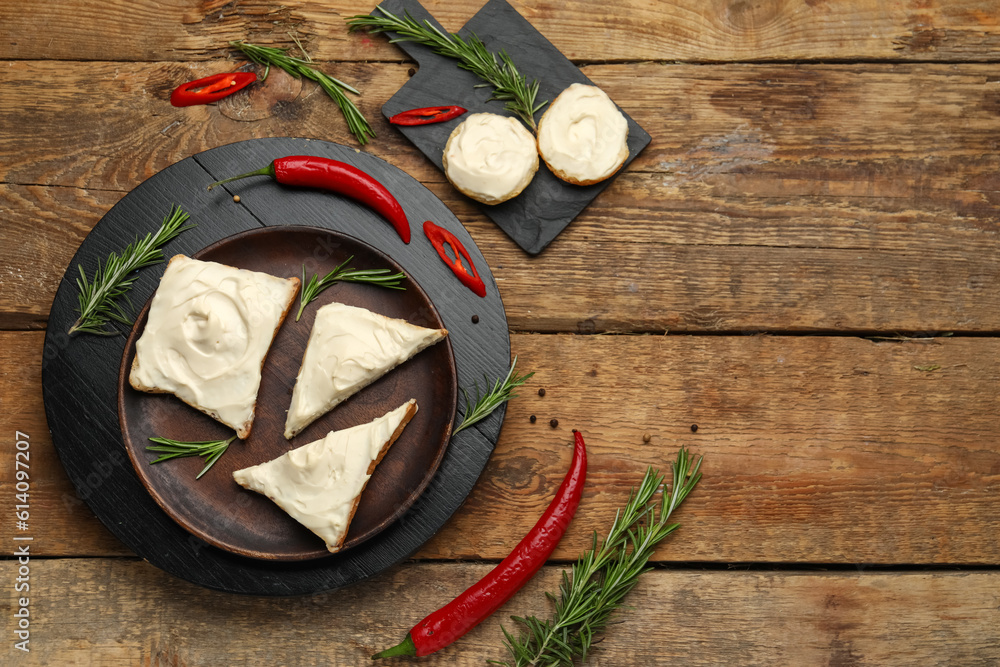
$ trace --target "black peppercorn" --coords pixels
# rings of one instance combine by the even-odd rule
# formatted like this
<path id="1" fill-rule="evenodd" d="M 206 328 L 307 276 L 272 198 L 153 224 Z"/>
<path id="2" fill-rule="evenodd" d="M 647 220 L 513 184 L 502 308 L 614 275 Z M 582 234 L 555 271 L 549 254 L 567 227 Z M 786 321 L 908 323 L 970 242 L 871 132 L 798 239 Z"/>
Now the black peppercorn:
<path id="1" fill-rule="evenodd" d="M 554 418 L 552 419 L 551 419 L 549 423 L 552 428 L 554 428 L 558 427 L 558 420 Z"/>

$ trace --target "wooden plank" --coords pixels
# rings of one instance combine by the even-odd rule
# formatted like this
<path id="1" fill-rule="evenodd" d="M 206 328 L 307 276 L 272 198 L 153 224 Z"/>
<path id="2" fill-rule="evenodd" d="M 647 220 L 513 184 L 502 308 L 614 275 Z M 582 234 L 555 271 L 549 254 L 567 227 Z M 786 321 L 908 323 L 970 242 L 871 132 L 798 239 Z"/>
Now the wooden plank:
<path id="1" fill-rule="evenodd" d="M 1000 281 L 1000 266 L 995 258 L 956 251 L 948 256 L 919 257 L 907 252 L 887 253 L 841 250 L 648 246 L 618 243 L 572 244 L 568 241 L 547 251 L 546 262 L 531 266 L 529 273 L 516 263 L 501 262 L 495 274 L 503 287 L 518 288 L 507 314 L 512 326 L 522 330 L 594 332 L 752 333 L 761 332 L 846 332 L 864 334 L 879 332 L 996 332 L 998 322 L 989 311 L 998 305 L 997 294 L 991 290 Z M 595 269 L 602 278 L 594 282 Z"/>
<path id="2" fill-rule="evenodd" d="M 523 331 L 576 332 L 829 332 L 993 332 L 1000 329 L 1000 261 L 995 253 L 997 222 L 970 216 L 953 217 L 934 211 L 919 214 L 826 207 L 817 212 L 807 198 L 777 212 L 765 201 L 748 202 L 746 208 L 728 219 L 702 214 L 694 200 L 684 200 L 682 212 L 643 213 L 639 201 L 653 177 L 627 174 L 589 209 L 537 260 L 529 260 L 491 222 L 481 219 L 467 225 L 497 278 L 511 329 Z M 46 187 L 0 186 L 0 201 L 8 205 L 8 223 L 0 227 L 0 244 L 12 250 L 0 259 L 0 304 L 0 327 L 7 329 L 42 328 L 58 285 L 82 238 L 121 193 Z M 430 186 L 464 221 L 476 214 L 443 183 Z M 595 267 L 606 267 L 605 278 L 594 282 Z M 734 205 L 708 197 L 701 204 Z M 797 239 L 827 247 L 796 246 Z M 559 285 L 559 298 L 553 298 L 552 285 Z M 703 232 L 704 245 L 694 239 Z M 767 222 L 754 224 L 759 214 Z"/>
<path id="3" fill-rule="evenodd" d="M 650 193 L 650 199 L 668 199 L 697 192 L 728 196 L 841 198 L 858 203 L 882 198 L 917 209 L 928 196 L 940 207 L 952 195 L 964 214 L 996 213 L 997 158 L 984 149 L 983 138 L 993 132 L 1000 103 L 1000 79 L 991 65 L 692 65 L 643 63 L 584 66 L 583 71 L 653 135 L 653 142 L 629 169 L 663 175 L 663 182 Z M 126 190 L 181 158 L 225 143 L 265 136 L 302 136 L 355 145 L 335 105 L 308 81 L 300 90 L 277 85 L 254 97 L 239 95 L 215 106 L 171 107 L 168 95 L 177 82 L 219 71 L 213 64 L 71 62 L 8 62 L 0 71 L 0 112 L 8 121 L 0 130 L 0 150 L 11 157 L 0 166 L 0 182 Z M 442 182 L 444 177 L 381 117 L 380 106 L 407 81 L 407 65 L 376 63 L 348 64 L 336 73 L 364 90 L 357 104 L 373 122 L 378 135 L 366 148 L 425 182 Z M 86 125 L 79 123 L 81 109 L 87 109 Z M 52 83 L 39 89 L 38 80 Z"/>
<path id="4" fill-rule="evenodd" d="M 637 92 L 629 68 L 596 65 L 586 71 L 654 132 L 654 144 L 545 252 L 544 261 L 526 263 L 523 253 L 441 179 L 441 175 L 382 120 L 371 150 L 424 181 L 466 222 L 499 278 L 514 329 L 549 331 L 943 331 L 990 332 L 1000 329 L 997 289 L 1000 277 L 995 251 L 1000 217 L 1000 160 L 983 153 L 983 138 L 993 131 L 998 83 L 988 67 L 760 66 L 736 68 L 641 66 L 644 81 L 679 107 L 689 99 L 685 115 L 662 114 L 663 104 Z M 116 195 L 93 195 L 93 189 L 125 191 L 179 159 L 217 144 L 272 134 L 327 136 L 350 142 L 333 105 L 315 97 L 265 108 L 272 116 L 256 122 L 234 121 L 217 108 L 172 109 L 164 100 L 175 65 L 144 65 L 115 79 L 117 64 L 13 63 L 0 74 L 7 93 L 0 102 L 13 127 L 38 126 L 35 136 L 0 129 L 0 152 L 15 156 L 0 174 L 6 183 L 67 185 L 85 188 L 88 192 L 46 194 L 45 190 L 0 186 L 13 223 L 0 229 L 5 245 L 15 247 L 45 206 L 55 205 L 79 225 L 65 231 L 43 223 L 48 253 L 5 255 L 1 271 L 16 276 L 26 258 L 44 266 L 44 280 L 34 287 L 21 278 L 0 284 L 3 328 L 41 326 L 57 280 L 81 234 Z M 392 65 L 351 66 L 377 84 L 367 110 L 377 116 L 377 104 L 406 80 L 404 68 Z M 99 110 L 91 135 L 79 141 L 70 137 L 78 104 Z M 616 279 L 593 283 L 594 266 L 605 266 Z M 546 304 L 549 285 L 562 285 L 564 298 Z M 121 148 L 134 140 L 152 147 L 146 154 Z M 91 140 L 98 149 L 66 152 L 67 142 L 85 146 Z M 39 91 L 33 81 L 41 74 L 57 84 Z M 758 103 L 740 106 L 733 101 L 748 95 Z M 871 131 L 876 114 L 883 118 L 880 131 Z M 122 85 L 128 94 L 115 97 L 110 91 Z M 962 123 L 939 123 L 961 113 Z"/>
<path id="5" fill-rule="evenodd" d="M 1000 29 L 995 4 L 990 0 L 932 3 L 910 0 L 890 6 L 876 0 L 796 3 L 771 2 L 705 2 L 682 0 L 664 5 L 634 0 L 617 3 L 512 1 L 512 5 L 570 58 L 576 60 L 668 60 L 713 61 L 847 59 L 936 60 L 978 60 L 1000 48 Z M 226 41 L 238 39 L 292 46 L 291 32 L 318 60 L 400 59 L 402 55 L 382 38 L 347 34 L 345 18 L 371 10 L 376 3 L 289 1 L 277 5 L 264 0 L 183 2 L 164 5 L 151 0 L 107 2 L 91 9 L 86 22 L 80 22 L 78 5 L 70 1 L 48 2 L 29 0 L 0 6 L 0 23 L 11 37 L 0 42 L 0 59 L 110 60 L 199 60 L 224 58 Z M 422 3 L 448 30 L 457 31 L 483 4 L 478 0 L 427 0 Z"/>
<path id="6" fill-rule="evenodd" d="M 239 94 L 212 106 L 172 107 L 169 102 L 170 91 L 181 82 L 220 71 L 217 63 L 177 64 L 68 63 L 48 61 L 7 62 L 0 72 L 0 85 L 5 85 L 0 111 L 7 121 L 0 130 L 0 151 L 12 157 L 0 167 L 0 182 L 23 184 L 57 184 L 127 191 L 171 164 L 204 150 L 250 138 L 289 136 L 315 138 L 356 146 L 336 105 L 313 83 L 291 86 L 291 76 L 277 70 L 270 75 L 289 84 L 266 88 L 258 98 Z M 427 162 L 403 140 L 381 116 L 380 106 L 407 78 L 407 67 L 401 65 L 347 64 L 334 73 L 365 92 L 356 102 L 379 134 L 380 158 L 393 152 L 411 153 L 410 162 Z M 49 82 L 43 89 L 36 84 L 40 79 Z M 234 107 L 234 98 L 247 106 Z M 85 121 L 81 121 L 81 109 L 86 109 Z"/>
<path id="7" fill-rule="evenodd" d="M 666 467 L 682 444 L 706 456 L 704 480 L 678 516 L 684 527 L 655 556 L 662 561 L 870 564 L 987 564 L 1000 562 L 1000 545 L 992 538 L 1000 528 L 1000 451 L 996 439 L 1000 401 L 994 388 L 1000 376 L 1000 339 L 970 338 L 878 343 L 854 338 L 515 335 L 511 345 L 522 369 L 537 373 L 510 407 L 495 454 L 463 508 L 416 556 L 425 559 L 502 559 L 542 512 L 568 465 L 572 427 L 585 432 L 590 452 L 589 486 L 576 519 L 554 557 L 569 560 L 588 545 L 592 531 L 604 531 L 647 465 Z M 32 517 L 39 553 L 47 555 L 120 555 L 123 551 L 80 503 L 55 458 L 45 427 L 39 389 L 41 333 L 0 333 L 1 431 L 30 433 L 33 459 Z M 13 475 L 12 448 L 0 448 L 0 480 L 9 485 Z M 15 527 L 5 522 L 0 538 L 10 541 Z M 94 470 L 94 491 L 99 492 L 101 470 Z"/>
<path id="8" fill-rule="evenodd" d="M 4 440 L 0 452 L 4 488 L 13 488 L 16 473 L 15 458 L 15 438 L 28 441 L 29 509 L 28 531 L 18 530 L 12 521 L 3 521 L 3 534 L 10 544 L 15 536 L 30 536 L 32 552 L 36 554 L 52 553 L 90 555 L 131 555 L 129 551 L 101 525 L 84 502 L 91 493 L 98 493 L 110 470 L 105 466 L 95 468 L 85 487 L 76 490 L 69 481 L 53 446 L 46 422 L 41 387 L 41 369 L 44 337 L 40 332 L 22 333 L 2 332 L 0 336 L 0 420 Z M 122 459 L 127 466 L 127 458 L 122 450 Z M 58 353 L 54 346 L 49 354 Z"/>
<path id="9" fill-rule="evenodd" d="M 713 572 L 657 570 L 647 573 L 627 599 L 628 607 L 591 654 L 588 664 L 768 665 L 992 665 L 1000 661 L 1000 572 L 842 573 Z M 30 560 L 30 654 L 8 653 L 12 665 L 112 665 L 285 664 L 292 655 L 296 664 L 364 665 L 373 652 L 397 643 L 413 624 L 489 571 L 489 564 L 407 564 L 343 591 L 306 597 L 271 599 L 232 595 L 200 589 L 131 559 Z M 485 659 L 505 659 L 500 625 L 513 629 L 509 615 L 545 614 L 548 610 L 543 591 L 556 589 L 561 569 L 549 566 L 492 617 L 447 649 L 420 661 L 426 665 L 481 665 Z M 0 566 L 4 581 L 15 581 L 18 562 L 5 560 Z M 12 585 L 5 597 L 9 619 L 17 609 Z M 320 639 L 321 628 L 337 628 Z"/>
<path id="10" fill-rule="evenodd" d="M 121 192 L 58 187 L 0 185 L 0 206 L 5 212 L 5 222 L 0 228 L 0 244 L 6 249 L 0 263 L 0 327 L 11 329 L 44 329 L 55 292 L 80 244 L 99 219 L 121 198 Z M 78 275 L 74 265 L 71 279 Z M 127 245 L 132 239 L 123 239 L 123 245 Z"/>

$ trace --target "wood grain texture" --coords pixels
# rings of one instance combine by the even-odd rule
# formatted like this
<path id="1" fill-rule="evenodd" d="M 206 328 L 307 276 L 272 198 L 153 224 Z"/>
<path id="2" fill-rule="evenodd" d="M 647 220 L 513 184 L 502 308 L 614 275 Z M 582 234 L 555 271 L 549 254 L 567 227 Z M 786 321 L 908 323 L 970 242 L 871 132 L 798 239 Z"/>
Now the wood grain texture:
<path id="1" fill-rule="evenodd" d="M 350 65 L 375 88 L 365 107 L 381 135 L 369 148 L 430 186 L 467 225 L 499 278 L 511 326 L 524 331 L 673 331 L 677 332 L 828 331 L 993 332 L 1000 329 L 1000 271 L 996 251 L 1000 217 L 1000 167 L 994 145 L 1000 83 L 990 67 L 970 65 L 690 67 L 647 64 L 639 66 L 593 66 L 585 71 L 654 134 L 654 143 L 548 248 L 542 261 L 530 261 L 379 117 L 375 101 L 386 98 L 407 79 L 404 66 Z M 0 167 L 0 195 L 13 211 L 13 225 L 0 227 L 0 240 L 17 251 L 0 259 L 4 273 L 16 276 L 31 249 L 17 241 L 36 221 L 35 211 L 55 205 L 75 224 L 59 229 L 47 212 L 43 280 L 31 286 L 21 279 L 0 282 L 1 327 L 41 327 L 54 285 L 84 231 L 116 194 L 94 194 L 96 190 L 126 191 L 179 159 L 211 146 L 269 134 L 324 136 L 351 143 L 333 105 L 315 93 L 274 104 L 270 118 L 240 123 L 209 107 L 173 108 L 164 100 L 178 64 L 157 63 L 124 72 L 115 64 L 14 63 L 0 72 L 3 112 L 16 121 L 7 127 L 37 126 L 34 136 L 0 128 L 0 149 L 15 157 Z M 93 108 L 97 121 L 85 128 L 74 122 L 67 90 L 79 90 L 79 103 Z M 53 79 L 55 92 L 37 91 L 35 76 Z M 36 184 L 75 186 L 84 192 L 31 188 Z M 564 299 L 547 299 L 552 285 L 560 285 Z M 105 97 L 120 84 L 128 95 Z M 633 85 L 637 69 L 649 86 Z M 685 109 L 681 114 L 663 114 L 663 107 Z M 66 144 L 94 147 L 65 152 Z"/>
<path id="2" fill-rule="evenodd" d="M 369 664 L 370 651 L 397 642 L 410 625 L 483 574 L 490 565 L 456 560 L 500 560 L 541 512 L 570 459 L 570 428 L 583 428 L 592 453 L 587 495 L 556 557 L 529 589 L 453 649 L 424 663 L 471 665 L 502 656 L 498 624 L 505 615 L 546 610 L 542 590 L 556 586 L 560 565 L 587 546 L 590 531 L 604 529 L 647 463 L 665 464 L 682 444 L 706 455 L 705 480 L 677 516 L 683 527 L 654 556 L 660 567 L 644 577 L 625 615 L 588 665 L 1000 665 L 998 396 L 1000 176 L 1000 19 L 995 0 L 810 0 L 512 1 L 514 7 L 654 136 L 652 145 L 537 259 L 527 258 L 381 117 L 380 108 L 417 67 L 383 37 L 346 33 L 344 17 L 373 8 L 337 0 L 200 0 L 105 2 L 15 0 L 0 7 L 0 431 L 31 436 L 32 652 L 16 665 Z M 362 89 L 359 104 L 380 135 L 366 149 L 425 183 L 465 224 L 498 280 L 522 368 L 539 371 L 512 406 L 495 454 L 465 505 L 410 562 L 335 594 L 281 600 L 233 596 L 194 587 L 134 558 L 93 516 L 80 496 L 99 494 L 116 458 L 96 459 L 74 490 L 48 437 L 41 397 L 42 333 L 57 284 L 87 232 L 123 195 L 170 165 L 204 150 L 249 138 L 300 136 L 354 145 L 334 105 L 315 87 L 273 72 L 270 84 L 212 107 L 170 108 L 166 97 L 177 84 L 243 64 L 225 45 L 231 38 L 290 47 L 296 37 L 327 71 Z M 462 28 L 484 0 L 426 0 L 424 6 L 450 31 Z M 956 332 L 955 338 L 875 342 L 851 335 Z M 0 487 L 11 487 L 12 448 L 0 446 Z M 0 577 L 12 583 L 18 564 L 7 556 Z M 10 620 L 16 607 L 11 586 L 0 605 Z M 13 526 L 2 521 L 0 538 L 12 544 Z"/>
<path id="3" fill-rule="evenodd" d="M 99 493 L 109 473 L 109 465 L 130 465 L 123 450 L 121 456 L 102 462 L 96 462 L 84 485 L 77 489 L 70 482 L 53 446 L 45 417 L 41 386 L 41 371 L 44 337 L 40 332 L 2 332 L 0 338 L 0 414 L 5 441 L 0 451 L 4 488 L 11 488 L 15 480 L 15 433 L 20 432 L 28 435 L 30 475 L 30 530 L 26 532 L 16 531 L 12 521 L 3 521 L 3 535 L 11 544 L 14 533 L 29 534 L 34 538 L 32 548 L 35 553 L 43 554 L 51 549 L 60 554 L 101 555 L 130 555 L 130 551 L 108 532 L 88 508 L 85 501 L 93 493 Z"/>
<path id="4" fill-rule="evenodd" d="M 995 128 L 1000 106 L 1000 79 L 991 65 L 894 64 L 700 65 L 632 63 L 584 66 L 583 71 L 654 137 L 629 171 L 664 174 L 663 191 L 650 193 L 669 199 L 682 187 L 710 188 L 716 195 L 809 196 L 822 200 L 837 199 L 907 201 L 911 208 L 930 196 L 931 201 L 956 197 L 966 214 L 995 212 L 998 185 Z M 334 103 L 308 81 L 293 100 L 286 88 L 254 99 L 241 91 L 234 98 L 259 107 L 268 117 L 252 121 L 235 120 L 214 106 L 171 107 L 168 93 L 180 82 L 220 71 L 210 63 L 135 63 L 23 61 L 0 67 L 0 112 L 10 121 L 0 128 L 0 150 L 12 157 L 0 165 L 0 181 L 25 185 L 42 184 L 125 190 L 182 158 L 225 143 L 264 136 L 302 136 L 355 145 Z M 387 63 L 348 63 L 338 75 L 364 89 L 358 103 L 379 134 L 366 148 L 427 183 L 445 180 L 379 113 L 382 104 L 408 80 L 408 65 Z M 88 123 L 73 122 L 86 107 Z M 53 82 L 40 90 L 37 80 Z"/>
<path id="5" fill-rule="evenodd" d="M 577 61 L 634 60 L 722 61 L 843 59 L 941 60 L 978 60 L 1000 49 L 1000 21 L 992 0 L 966 0 L 942 3 L 910 0 L 889 4 L 875 0 L 789 2 L 782 0 L 747 2 L 740 0 L 677 0 L 667 3 L 651 3 L 640 0 L 599 4 L 584 0 L 529 2 L 510 2 L 568 57 Z M 262 0 L 186 0 L 174 3 L 116 0 L 89 8 L 86 22 L 79 21 L 78 6 L 71 1 L 20 0 L 0 6 L 0 25 L 5 26 L 5 37 L 0 43 L 0 59 L 19 59 L 147 61 L 152 60 L 201 60 L 226 58 L 225 44 L 234 38 L 293 47 L 292 32 L 317 60 L 400 60 L 402 54 L 382 38 L 348 34 L 345 18 L 370 11 L 378 3 L 325 2 L 297 0 L 276 4 Z M 483 3 L 478 0 L 426 0 L 422 4 L 450 31 L 458 31 Z"/>
<path id="6" fill-rule="evenodd" d="M 840 573 L 714 572 L 655 570 L 644 575 L 627 600 L 629 607 L 594 650 L 589 665 L 649 665 L 658 664 L 775 666 L 824 665 L 994 665 L 1000 658 L 999 573 Z M 283 599 L 240 597 L 201 589 L 163 574 L 142 561 L 105 559 L 31 560 L 31 654 L 9 653 L 10 665 L 209 665 L 213 664 L 366 665 L 372 653 L 398 642 L 415 622 L 451 598 L 451 587 L 471 585 L 491 567 L 475 564 L 404 564 L 369 581 L 335 593 Z M 550 565 L 497 613 L 452 646 L 419 662 L 423 665 L 481 665 L 487 659 L 504 659 L 500 625 L 513 629 L 509 615 L 544 614 L 548 611 L 543 591 L 556 589 L 561 569 Z M 0 563 L 0 573 L 8 582 L 16 578 L 16 561 Z M 7 618 L 13 615 L 12 592 L 3 597 Z"/>
<path id="7" fill-rule="evenodd" d="M 996 254 L 998 220 L 936 210 L 873 211 L 861 202 L 817 203 L 805 195 L 776 210 L 766 197 L 742 200 L 738 214 L 709 214 L 706 209 L 737 206 L 729 199 L 705 194 L 641 205 L 660 176 L 626 175 L 581 215 L 539 260 L 530 260 L 498 228 L 453 194 L 448 184 L 428 184 L 466 224 L 497 278 L 511 328 L 518 331 L 742 333 L 777 331 L 925 332 L 992 332 L 1000 329 L 1000 264 Z M 0 276 L 0 329 L 43 328 L 57 287 L 83 237 L 120 196 L 118 192 L 0 185 L 0 200 L 9 206 L 9 221 L 0 227 Z M 559 298 L 553 298 L 553 285 L 559 285 Z M 595 270 L 608 272 L 595 281 Z"/>
<path id="8" fill-rule="evenodd" d="M 64 274 L 70 269 L 69 262 L 87 234 L 97 222 L 122 196 L 121 192 L 57 187 L 0 185 L 0 206 L 4 211 L 5 220 L 0 227 L 0 244 L 3 248 L 0 262 L 0 329 L 44 329 L 55 291 Z"/>
<path id="9" fill-rule="evenodd" d="M 988 564 L 1000 561 L 1000 546 L 993 538 L 1000 526 L 1000 448 L 996 443 L 1000 341 L 972 338 L 880 343 L 853 338 L 516 335 L 511 344 L 522 368 L 537 373 L 510 407 L 497 450 L 462 510 L 415 556 L 424 559 L 501 559 L 539 517 L 562 477 L 571 456 L 571 428 L 583 430 L 590 454 L 589 484 L 576 519 L 554 557 L 569 560 L 586 547 L 593 531 L 603 532 L 647 465 L 666 467 L 680 445 L 706 456 L 704 481 L 678 516 L 684 528 L 657 553 L 657 561 L 806 562 L 844 564 Z M 42 483 L 32 490 L 38 552 L 47 555 L 119 555 L 125 552 L 89 514 L 55 459 L 43 420 L 38 387 L 40 333 L 0 333 L 0 366 L 4 373 L 2 430 L 29 432 Z M 0 470 L 6 483 L 12 480 L 11 451 L 0 451 Z M 92 491 L 100 493 L 102 469 L 95 462 Z M 14 527 L 4 524 L 0 539 L 10 539 Z"/>
<path id="10" fill-rule="evenodd" d="M 0 132 L 0 150 L 13 157 L 0 168 L 0 181 L 21 184 L 63 184 L 81 187 L 128 191 L 171 164 L 201 151 L 242 140 L 265 137 L 306 137 L 356 146 L 335 103 L 315 84 L 304 82 L 293 100 L 285 86 L 258 98 L 242 92 L 231 98 L 252 106 L 259 120 L 247 121 L 223 113 L 216 105 L 176 108 L 169 104 L 170 93 L 179 83 L 227 69 L 212 63 L 65 63 L 50 61 L 8 62 L 0 71 L 5 93 L 0 99 L 0 111 L 7 121 Z M 366 92 L 356 103 L 372 122 L 384 146 L 381 158 L 396 152 L 409 152 L 413 161 L 423 163 L 424 157 L 413 158 L 415 151 L 397 151 L 406 143 L 380 115 L 380 105 L 407 80 L 407 67 L 401 65 L 347 64 L 335 74 Z M 51 81 L 51 89 L 38 90 L 37 80 Z M 79 123 L 79 107 L 87 107 L 86 123 Z M 291 76 L 275 70 L 271 76 L 287 80 Z M 31 154 L 23 153 L 34 142 Z"/>

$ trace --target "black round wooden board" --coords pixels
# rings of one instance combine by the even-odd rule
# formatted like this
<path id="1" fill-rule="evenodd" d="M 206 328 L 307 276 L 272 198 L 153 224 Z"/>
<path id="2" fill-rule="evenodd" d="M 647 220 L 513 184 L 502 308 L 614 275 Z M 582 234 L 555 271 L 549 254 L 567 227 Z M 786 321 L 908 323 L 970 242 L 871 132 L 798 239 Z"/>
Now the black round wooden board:
<path id="1" fill-rule="evenodd" d="M 259 560 L 217 549 L 187 532 L 164 512 L 142 486 L 126 455 L 117 417 L 117 375 L 127 336 L 66 335 L 76 317 L 78 264 L 91 276 L 100 260 L 156 229 L 173 204 L 181 206 L 198 226 L 181 234 L 164 249 L 165 255 L 192 254 L 221 239 L 246 230 L 267 226 L 306 225 L 344 232 L 388 254 L 428 292 L 450 333 L 460 388 L 472 388 L 475 382 L 504 375 L 510 363 L 510 343 L 502 301 L 489 267 L 463 226 L 444 204 L 412 177 L 382 160 L 350 147 L 308 139 L 275 138 L 250 140 L 216 148 L 185 159 L 143 182 L 111 209 L 85 239 L 64 276 L 52 305 L 44 349 L 42 380 L 47 419 L 56 451 L 79 496 L 124 544 L 152 564 L 195 584 L 232 592 L 263 595 L 292 595 L 330 590 L 362 580 L 408 557 L 439 530 L 464 501 L 487 463 L 501 430 L 504 408 L 453 437 L 434 478 L 405 514 L 377 535 L 347 551 L 321 558 L 295 562 Z M 266 177 L 247 178 L 207 192 L 205 186 L 216 180 L 264 166 L 277 157 L 296 154 L 318 155 L 350 163 L 381 181 L 401 203 L 413 230 L 411 244 L 404 244 L 388 222 L 363 205 L 332 193 L 283 187 Z M 455 278 L 420 231 L 423 220 L 432 220 L 458 235 L 487 284 L 487 298 L 478 298 Z M 133 304 L 142 304 L 153 294 L 165 264 L 141 270 L 128 296 Z M 317 261 L 331 251 L 317 246 Z"/>

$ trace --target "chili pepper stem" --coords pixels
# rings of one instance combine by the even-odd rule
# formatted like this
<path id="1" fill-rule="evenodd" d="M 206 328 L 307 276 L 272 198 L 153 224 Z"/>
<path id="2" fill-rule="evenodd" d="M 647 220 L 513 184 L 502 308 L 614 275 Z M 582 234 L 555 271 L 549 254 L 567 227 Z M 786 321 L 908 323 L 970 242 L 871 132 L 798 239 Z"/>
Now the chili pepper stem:
<path id="1" fill-rule="evenodd" d="M 405 640 L 399 644 L 375 654 L 370 658 L 373 660 L 394 657 L 405 656 L 416 657 L 416 647 L 410 634 L 408 633 Z"/>
<path id="2" fill-rule="evenodd" d="M 207 187 L 209 191 L 219 185 L 252 176 L 261 175 L 275 177 L 275 172 L 273 163 L 272 163 L 260 169 L 214 182 Z"/>

